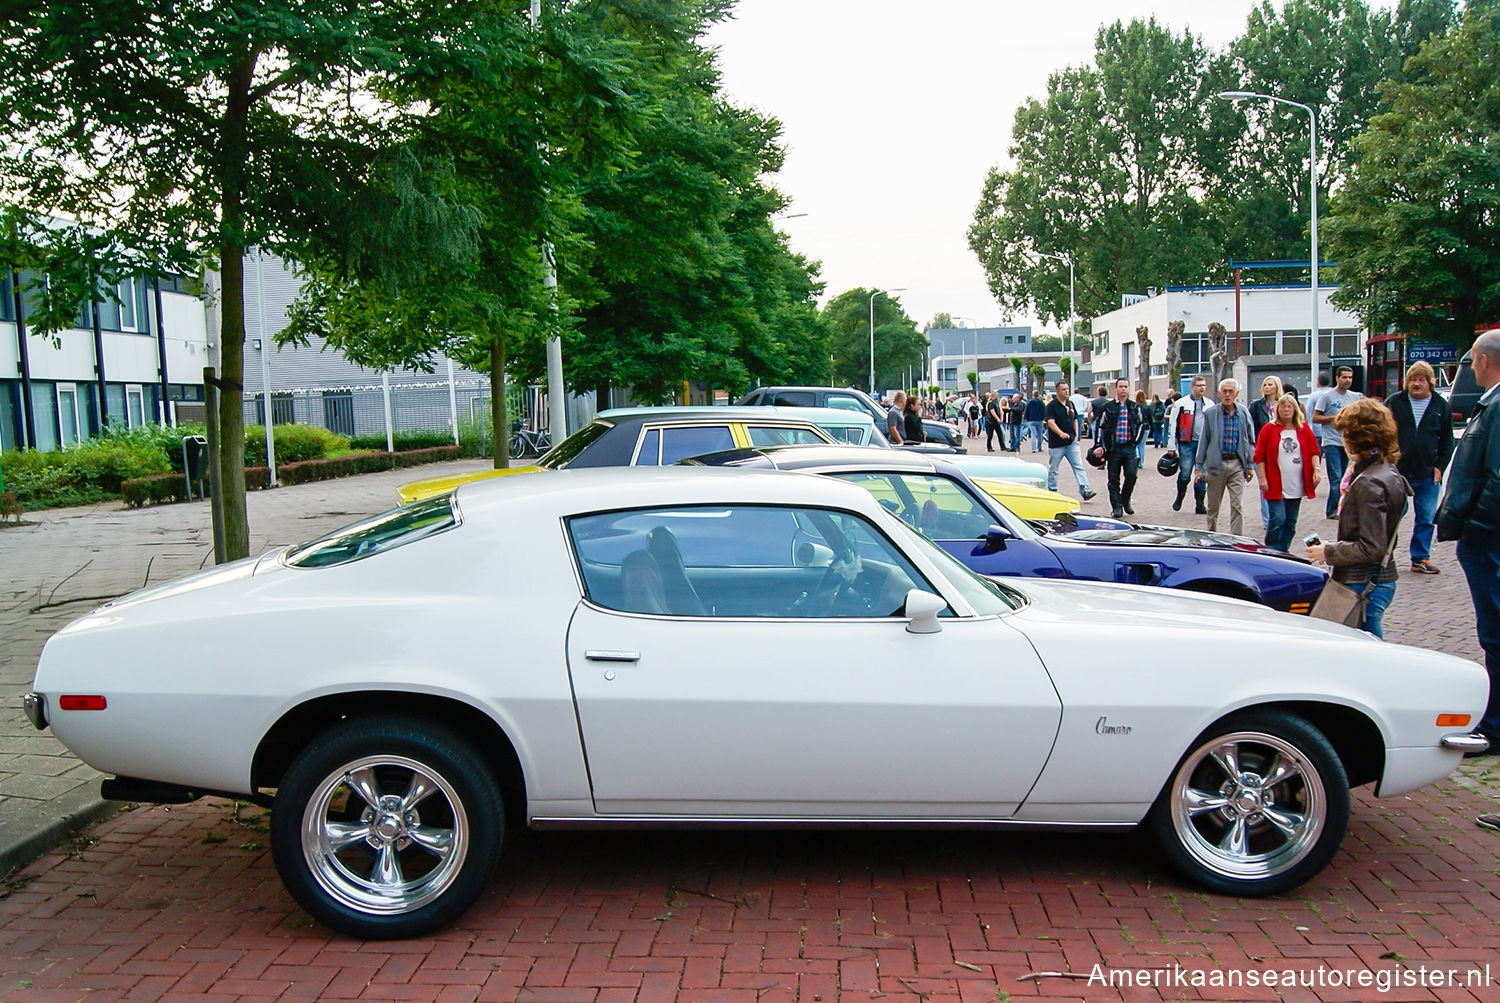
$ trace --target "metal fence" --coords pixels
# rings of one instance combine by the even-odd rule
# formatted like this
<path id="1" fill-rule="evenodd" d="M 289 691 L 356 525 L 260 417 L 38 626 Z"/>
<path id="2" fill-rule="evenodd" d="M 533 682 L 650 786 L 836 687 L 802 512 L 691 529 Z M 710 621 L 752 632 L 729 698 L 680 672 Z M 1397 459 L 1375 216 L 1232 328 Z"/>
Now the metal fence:
<path id="1" fill-rule="evenodd" d="M 490 425 L 490 381 L 472 379 L 455 381 L 406 382 L 385 384 L 300 388 L 271 391 L 272 420 L 275 425 L 296 423 L 323 427 L 345 436 L 383 435 L 389 437 L 408 430 L 443 431 L 457 440 L 465 430 L 480 437 L 482 451 L 488 454 L 492 436 Z M 540 386 L 508 388 L 508 416 L 534 431 L 547 428 L 545 393 Z M 261 393 L 246 392 L 243 403 L 243 416 L 247 426 L 265 423 Z"/>

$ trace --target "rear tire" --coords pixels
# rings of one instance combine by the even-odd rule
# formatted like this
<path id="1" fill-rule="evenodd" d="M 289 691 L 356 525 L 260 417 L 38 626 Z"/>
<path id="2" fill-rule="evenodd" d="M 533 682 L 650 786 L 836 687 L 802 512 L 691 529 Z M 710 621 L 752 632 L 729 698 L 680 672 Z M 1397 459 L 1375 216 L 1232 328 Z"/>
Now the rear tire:
<path id="1" fill-rule="evenodd" d="M 1173 865 L 1189 879 L 1218 893 L 1253 897 L 1277 894 L 1303 884 L 1324 868 L 1342 843 L 1350 815 L 1350 789 L 1343 765 L 1326 737 L 1303 718 L 1283 711 L 1257 710 L 1233 715 L 1204 731 L 1177 765 L 1149 813 L 1147 823 Z"/>
<path id="2" fill-rule="evenodd" d="M 366 939 L 405 938 L 431 933 L 460 915 L 483 891 L 498 860 L 503 834 L 503 812 L 498 787 L 489 766 L 466 741 L 443 727 L 408 718 L 368 718 L 345 721 L 314 739 L 283 775 L 272 811 L 270 841 L 276 867 L 289 892 L 310 915 L 340 932 Z"/>
<path id="3" fill-rule="evenodd" d="M 517 458 L 525 458 L 530 455 L 530 451 L 527 442 L 524 437 L 518 434 L 514 434 L 509 438 L 508 455 Z"/>

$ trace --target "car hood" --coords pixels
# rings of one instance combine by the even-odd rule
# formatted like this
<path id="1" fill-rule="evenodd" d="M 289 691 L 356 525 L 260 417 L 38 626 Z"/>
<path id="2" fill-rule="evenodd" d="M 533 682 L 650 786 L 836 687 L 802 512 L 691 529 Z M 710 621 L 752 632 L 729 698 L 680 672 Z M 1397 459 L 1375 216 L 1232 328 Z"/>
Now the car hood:
<path id="1" fill-rule="evenodd" d="M 1281 641 L 1292 635 L 1344 644 L 1355 642 L 1382 643 L 1368 633 L 1330 621 L 1278 612 L 1256 603 L 1200 593 L 1131 585 L 1029 578 L 1001 578 L 1002 583 L 1025 594 L 1031 601 L 1020 615 L 1022 620 L 1076 627 L 1079 622 L 1087 622 L 1091 629 L 1105 627 L 1102 636 L 1120 637 L 1143 633 L 1181 640 L 1189 634 L 1202 635 L 1213 643 L 1245 643 L 1273 636 Z"/>
<path id="2" fill-rule="evenodd" d="M 1065 520 L 1046 523 L 1051 535 L 1073 542 L 1114 545 L 1179 546 L 1258 553 L 1304 563 L 1301 559 L 1282 551 L 1267 547 L 1254 539 L 1230 534 L 1183 528 L 1145 525 L 1116 525 L 1070 526 Z"/>

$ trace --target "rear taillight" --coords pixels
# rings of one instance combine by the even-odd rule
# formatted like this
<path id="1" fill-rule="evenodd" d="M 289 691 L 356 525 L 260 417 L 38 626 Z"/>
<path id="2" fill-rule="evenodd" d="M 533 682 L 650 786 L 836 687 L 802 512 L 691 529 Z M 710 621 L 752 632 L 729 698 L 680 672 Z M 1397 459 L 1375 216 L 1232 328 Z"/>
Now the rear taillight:
<path id="1" fill-rule="evenodd" d="M 99 711 L 107 708 L 107 702 L 105 697 L 101 695 L 61 695 L 58 700 L 59 709 L 67 711 Z"/>

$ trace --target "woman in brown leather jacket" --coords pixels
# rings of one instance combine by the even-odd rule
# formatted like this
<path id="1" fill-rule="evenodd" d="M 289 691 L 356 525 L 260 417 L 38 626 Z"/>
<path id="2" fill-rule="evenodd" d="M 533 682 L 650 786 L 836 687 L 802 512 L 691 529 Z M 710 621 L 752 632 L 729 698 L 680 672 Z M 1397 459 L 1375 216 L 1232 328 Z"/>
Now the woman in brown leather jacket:
<path id="1" fill-rule="evenodd" d="M 1377 400 L 1365 398 L 1344 407 L 1332 423 L 1341 436 L 1350 464 L 1349 483 L 1339 507 L 1337 543 L 1314 543 L 1307 548 L 1308 559 L 1328 564 L 1335 579 L 1363 595 L 1367 600 L 1362 629 L 1382 638 L 1382 618 L 1395 594 L 1397 571 L 1392 548 L 1408 503 L 1410 487 L 1394 465 L 1399 458 L 1396 424 L 1389 410 Z"/>

